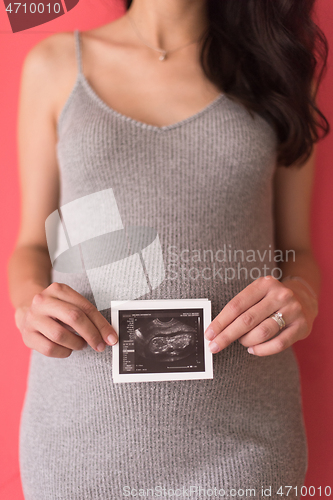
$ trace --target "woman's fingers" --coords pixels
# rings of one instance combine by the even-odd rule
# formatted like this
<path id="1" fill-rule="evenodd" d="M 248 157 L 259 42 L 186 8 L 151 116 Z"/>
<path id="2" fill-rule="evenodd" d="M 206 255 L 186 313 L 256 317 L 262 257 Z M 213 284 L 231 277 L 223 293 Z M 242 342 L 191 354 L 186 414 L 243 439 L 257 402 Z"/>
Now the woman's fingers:
<path id="1" fill-rule="evenodd" d="M 20 328 L 24 342 L 27 346 L 51 357 L 68 357 L 73 350 L 79 350 L 86 347 L 87 343 L 98 352 L 102 352 L 107 344 L 112 345 L 116 343 L 118 338 L 116 333 L 110 324 L 91 302 L 70 287 L 64 284 L 54 283 L 47 288 L 34 296 L 31 306 L 23 308 L 16 316 L 16 321 Z"/>
<path id="2" fill-rule="evenodd" d="M 58 320 L 56 320 L 44 315 L 40 315 L 35 317 L 34 325 L 37 331 L 50 340 L 54 343 L 72 350 L 81 350 L 87 346 L 87 342 L 80 336 L 70 331 L 68 325 L 66 328 L 65 324 Z"/>
<path id="3" fill-rule="evenodd" d="M 260 356 L 264 356 L 278 353 L 290 347 L 293 343 L 306 337 L 311 329 L 305 316 L 302 311 L 302 307 L 298 301 L 292 301 L 294 302 L 287 307 L 279 309 L 286 323 L 286 327 L 277 335 L 269 341 L 250 346 L 248 350 L 252 354 Z"/>
<path id="4" fill-rule="evenodd" d="M 261 322 L 250 331 L 238 339 L 241 344 L 246 347 L 253 346 L 260 343 L 265 342 L 273 337 L 280 332 L 280 328 L 278 324 L 271 316 L 277 310 L 273 310 L 270 314 L 265 317 Z M 295 317 L 294 313 L 290 307 L 286 307 L 279 309 L 280 314 L 281 313 L 287 327 L 294 321 Z"/>
<path id="5" fill-rule="evenodd" d="M 209 347 L 212 353 L 216 353 L 228 346 L 237 339 L 246 347 L 252 347 L 266 342 L 276 336 L 280 331 L 278 325 L 270 316 L 275 312 L 282 312 L 288 334 L 291 330 L 287 327 L 296 324 L 296 330 L 297 337 L 294 341 L 304 338 L 309 331 L 309 325 L 304 314 L 303 307 L 296 294 L 290 289 L 271 277 L 257 279 L 256 287 L 253 282 L 230 301 L 210 325 L 216 327 L 209 335 L 209 327 L 204 334 L 210 340 Z M 285 348 L 292 344 L 292 340 L 288 339 L 289 343 Z M 279 340 L 276 340 L 275 346 L 279 344 Z M 259 301 L 260 294 L 264 295 Z M 283 335 L 282 340 L 286 337 Z"/>
<path id="6" fill-rule="evenodd" d="M 298 340 L 304 337 L 299 334 L 299 328 L 297 324 L 293 323 L 288 327 L 280 332 L 281 333 L 272 339 L 264 343 L 252 346 L 248 350 L 250 353 L 259 356 L 266 356 L 279 353 L 283 351 L 289 347 Z"/>
<path id="7" fill-rule="evenodd" d="M 34 297 L 32 305 L 32 311 L 35 317 L 41 315 L 61 320 L 65 324 L 71 327 L 94 349 L 100 353 L 106 347 L 100 332 L 83 311 L 83 310 L 72 303 L 66 302 L 49 295 L 38 294 Z"/>
<path id="8" fill-rule="evenodd" d="M 97 328 L 103 340 L 110 345 L 116 344 L 118 337 L 115 331 L 106 319 L 91 302 L 70 287 L 66 285 L 58 283 L 54 283 L 49 286 L 47 290 L 50 290 L 51 294 L 60 300 L 72 303 L 84 312 L 84 313 Z"/>
<path id="9" fill-rule="evenodd" d="M 279 283 L 273 276 L 267 276 L 258 279 L 252 283 L 230 300 L 222 310 L 211 323 L 205 332 L 205 337 L 209 340 L 213 340 L 237 318 L 246 311 L 264 298 L 268 292 L 275 283 Z M 221 341 L 221 345 L 225 343 Z"/>
<path id="10" fill-rule="evenodd" d="M 25 344 L 28 348 L 33 349 L 48 357 L 62 358 L 66 358 L 70 356 L 72 352 L 72 350 L 66 347 L 57 344 L 53 342 L 47 338 L 39 332 L 35 331 L 30 331 L 28 332 L 24 330 L 22 333 L 22 338 Z"/>
<path id="11" fill-rule="evenodd" d="M 67 325 L 84 338 L 91 347 L 99 352 L 103 351 L 106 344 L 112 345 L 116 343 L 118 339 L 114 330 L 110 324 L 91 302 L 67 285 L 57 283 L 53 283 L 41 293 L 36 295 L 33 300 L 32 307 L 39 314 L 41 313 L 54 319 L 60 320 L 63 324 Z"/>
<path id="12" fill-rule="evenodd" d="M 251 307 L 239 316 L 218 335 L 214 338 L 214 342 L 219 346 L 219 350 L 225 348 L 231 343 L 238 339 L 244 345 L 241 339 L 247 339 L 247 335 L 254 331 L 262 325 L 266 318 L 276 311 L 276 304 L 273 299 L 267 296 L 252 307 Z M 251 342 L 248 346 L 253 345 Z M 277 326 L 273 319 L 274 324 Z"/>

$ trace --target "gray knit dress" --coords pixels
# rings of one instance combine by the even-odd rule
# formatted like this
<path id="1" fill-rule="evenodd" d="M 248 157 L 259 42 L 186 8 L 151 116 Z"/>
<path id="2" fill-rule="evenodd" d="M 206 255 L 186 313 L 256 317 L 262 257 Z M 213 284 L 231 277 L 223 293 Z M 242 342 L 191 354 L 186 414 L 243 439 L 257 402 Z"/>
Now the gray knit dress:
<path id="1" fill-rule="evenodd" d="M 66 359 L 49 358 L 32 350 L 27 389 L 20 427 L 20 464 L 25 500 L 108 500 L 139 496 L 146 498 L 221 498 L 267 498 L 280 499 L 290 485 L 289 499 L 299 499 L 307 467 L 307 447 L 303 419 L 298 366 L 292 348 L 271 356 L 257 357 L 249 354 L 244 346 L 237 341 L 213 356 L 214 379 L 148 382 L 112 383 L 112 346 L 99 354 L 91 348 L 75 351 Z M 75 35 L 78 64 L 77 80 L 59 118 L 57 152 L 61 178 L 60 207 L 88 195 L 112 188 L 124 226 L 144 226 L 156 228 L 164 258 L 165 276 L 159 285 L 151 289 L 139 299 L 177 299 L 208 298 L 212 304 L 212 319 L 218 314 L 230 299 L 261 275 L 270 274 L 278 264 L 274 259 L 274 222 L 272 214 L 272 181 L 275 168 L 277 139 L 270 122 L 257 114 L 251 115 L 242 105 L 223 94 L 193 116 L 168 126 L 156 127 L 125 116 L 106 105 L 89 84 L 82 71 L 79 33 L 76 29 Z M 87 274 L 52 271 L 52 281 L 66 283 L 94 303 L 94 294 Z M 105 288 L 104 274 L 100 273 L 99 289 Z M 110 308 L 100 311 L 110 321 Z"/>

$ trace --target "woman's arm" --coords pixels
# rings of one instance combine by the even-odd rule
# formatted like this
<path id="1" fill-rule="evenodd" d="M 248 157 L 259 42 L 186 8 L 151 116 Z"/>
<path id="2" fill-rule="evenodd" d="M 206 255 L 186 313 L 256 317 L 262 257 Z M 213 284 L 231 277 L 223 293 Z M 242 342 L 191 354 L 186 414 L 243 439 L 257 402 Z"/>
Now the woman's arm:
<path id="1" fill-rule="evenodd" d="M 319 292 L 320 280 L 320 273 L 312 252 L 310 240 L 310 211 L 315 155 L 315 148 L 310 158 L 302 167 L 277 168 L 274 183 L 274 205 L 276 236 L 276 247 L 282 250 L 285 258 L 285 250 L 293 250 L 295 257 L 288 261 L 280 263 L 284 278 L 289 277 L 282 283 L 270 276 L 257 279 L 233 298 L 212 322 L 205 333 L 206 338 L 213 341 L 209 346 L 213 352 L 218 352 L 237 339 L 243 345 L 249 348 L 249 353 L 263 356 L 278 353 L 289 347 L 295 342 L 308 336 L 311 331 L 313 322 L 318 313 L 318 304 L 316 296 Z M 282 313 L 286 326 L 280 334 L 278 324 L 269 317 L 277 310 Z M 300 279 L 290 279 L 291 275 Z"/>
<path id="2" fill-rule="evenodd" d="M 51 44 L 44 41 L 35 46 L 28 54 L 23 64 L 19 101 L 18 130 L 18 150 L 21 196 L 21 224 L 16 246 L 9 263 L 9 277 L 10 293 L 13 304 L 16 309 L 30 305 L 34 295 L 49 285 L 51 264 L 47 248 L 44 225 L 48 215 L 57 208 L 59 183 L 57 162 L 55 153 L 56 133 L 54 119 L 55 114 L 52 78 L 53 69 L 52 65 Z"/>
<path id="3" fill-rule="evenodd" d="M 295 258 L 289 259 L 285 262 L 281 262 L 280 266 L 283 272 L 283 278 L 290 276 L 299 276 L 307 282 L 316 294 L 319 294 L 320 284 L 320 272 L 312 251 L 310 236 L 310 214 L 312 194 L 312 188 L 315 164 L 316 152 L 316 145 L 311 156 L 304 166 L 300 168 L 277 168 L 274 185 L 275 211 L 276 243 L 277 248 L 281 249 L 285 256 L 285 251 L 291 249 L 295 250 Z M 300 291 L 301 286 L 295 282 L 288 281 L 288 286 L 296 290 L 296 285 Z"/>
<path id="4" fill-rule="evenodd" d="M 23 340 L 27 346 L 48 356 L 57 357 L 68 357 L 74 349 L 82 349 L 88 342 L 97 352 L 104 350 L 106 343 L 113 344 L 109 335 L 115 335 L 113 328 L 101 314 L 90 302 L 68 286 L 61 284 L 51 284 L 49 287 L 51 266 L 45 234 L 45 221 L 49 214 L 58 208 L 59 186 L 59 174 L 56 155 L 56 133 L 57 111 L 60 102 L 73 84 L 73 74 L 75 70 L 74 43 L 72 34 L 56 34 L 37 44 L 29 53 L 25 60 L 22 73 L 19 103 L 18 130 L 18 140 L 21 194 L 21 223 L 17 242 L 8 266 L 10 295 L 16 311 L 15 315 L 16 323 L 22 334 Z M 68 329 L 66 325 L 78 332 L 80 337 Z"/>

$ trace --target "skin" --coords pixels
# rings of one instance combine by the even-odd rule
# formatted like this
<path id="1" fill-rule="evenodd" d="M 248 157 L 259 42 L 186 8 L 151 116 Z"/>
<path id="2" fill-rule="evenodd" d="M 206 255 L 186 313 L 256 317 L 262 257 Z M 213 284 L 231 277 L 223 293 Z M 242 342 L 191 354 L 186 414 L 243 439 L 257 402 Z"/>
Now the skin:
<path id="1" fill-rule="evenodd" d="M 17 242 L 8 267 L 11 300 L 15 308 L 15 320 L 26 346 L 50 357 L 64 358 L 89 344 L 97 353 L 118 341 L 116 333 L 99 311 L 86 299 L 67 285 L 56 283 L 49 285 L 51 266 L 46 243 L 44 224 L 49 214 L 59 207 L 59 171 L 56 158 L 57 122 L 76 80 L 77 71 L 73 33 L 53 34 L 39 43 L 27 55 L 22 69 L 18 124 L 18 137 L 21 190 L 21 224 Z M 134 32 L 126 14 L 115 21 L 95 29 L 82 32 L 83 73 L 96 93 L 113 109 L 136 120 L 160 127 L 181 121 L 203 109 L 220 94 L 220 90 L 207 80 L 199 64 L 199 44 L 195 43 L 173 53 L 162 64 L 158 59 L 159 54 L 142 43 Z M 209 345 L 219 351 L 238 339 L 245 347 L 253 347 L 253 353 L 260 356 L 278 353 L 309 334 L 318 311 L 317 301 L 303 283 L 294 280 L 281 283 L 271 277 L 257 279 L 231 300 L 211 323 L 205 334 L 206 338 L 215 339 Z M 320 274 L 311 250 L 309 224 L 309 216 L 315 152 L 302 168 L 277 168 L 274 184 L 276 198 L 275 215 L 277 249 L 295 249 L 296 261 L 281 264 L 284 276 L 293 275 L 300 276 L 318 293 Z M 138 28 L 150 45 L 167 49 L 182 46 L 191 40 L 198 39 L 206 27 L 205 4 L 204 0 L 134 0 L 129 12 Z M 282 312 L 288 326 L 278 335 L 278 324 L 268 317 L 276 311 Z"/>

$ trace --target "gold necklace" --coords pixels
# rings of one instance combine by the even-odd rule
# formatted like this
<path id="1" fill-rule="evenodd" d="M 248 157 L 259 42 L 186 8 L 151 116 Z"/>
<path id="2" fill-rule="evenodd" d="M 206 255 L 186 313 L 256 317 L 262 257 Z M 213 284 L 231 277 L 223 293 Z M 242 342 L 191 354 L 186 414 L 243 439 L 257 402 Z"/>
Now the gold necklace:
<path id="1" fill-rule="evenodd" d="M 127 16 L 129 19 L 133 28 L 133 29 L 140 40 L 148 47 L 154 50 L 159 52 L 161 54 L 159 57 L 159 61 L 163 61 L 167 58 L 167 54 L 169 54 L 172 52 L 179 50 L 197 42 L 200 38 L 197 39 L 189 42 L 179 47 L 168 50 L 166 50 L 152 46 L 144 39 L 139 31 L 132 18 L 132 17 L 127 14 Z"/>

